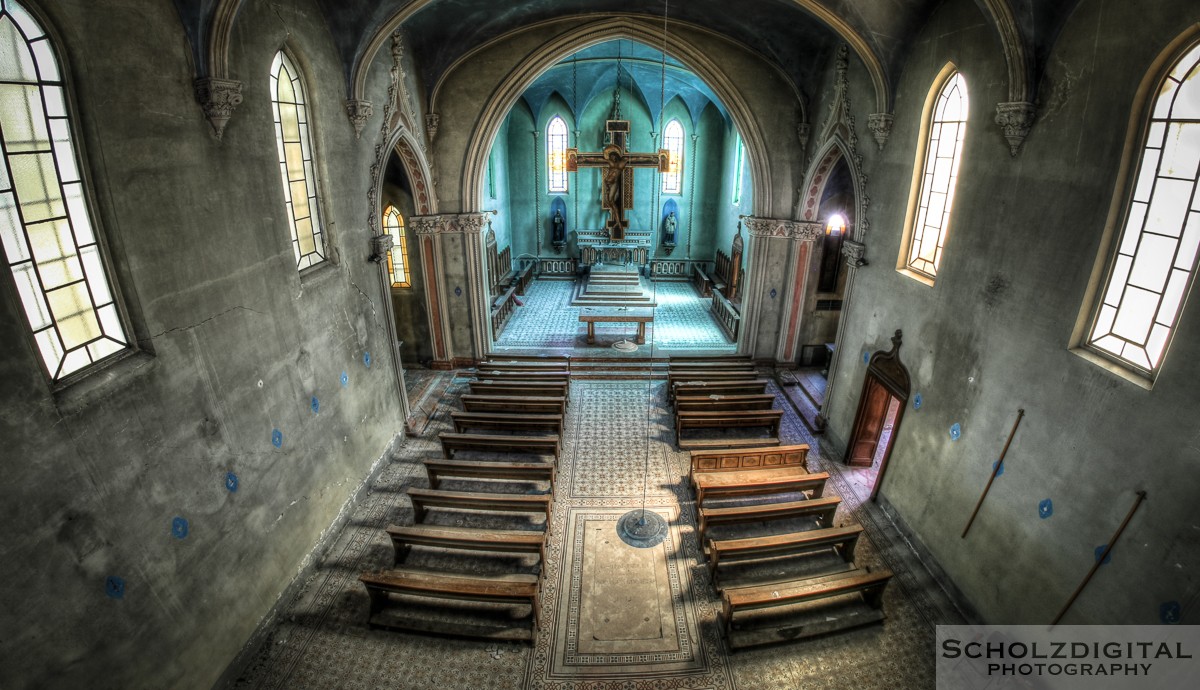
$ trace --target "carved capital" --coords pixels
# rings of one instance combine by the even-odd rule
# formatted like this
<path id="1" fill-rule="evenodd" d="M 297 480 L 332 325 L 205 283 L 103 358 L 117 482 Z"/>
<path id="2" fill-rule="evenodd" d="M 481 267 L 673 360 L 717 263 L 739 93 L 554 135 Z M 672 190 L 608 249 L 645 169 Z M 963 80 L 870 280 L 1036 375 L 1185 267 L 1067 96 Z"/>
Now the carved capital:
<path id="1" fill-rule="evenodd" d="M 242 81 L 235 80 L 206 77 L 194 81 L 195 96 L 212 128 L 217 139 L 221 139 L 225 127 L 232 115 L 235 108 L 242 103 Z"/>
<path id="2" fill-rule="evenodd" d="M 868 265 L 865 257 L 866 247 L 864 244 L 847 239 L 843 241 L 842 250 L 842 254 L 845 258 L 847 263 L 850 267 L 856 268 Z"/>
<path id="3" fill-rule="evenodd" d="M 802 151 L 806 150 L 811 134 L 811 125 L 806 122 L 801 122 L 797 124 L 797 135 L 801 150 Z"/>
<path id="4" fill-rule="evenodd" d="M 351 124 L 354 128 L 356 139 L 360 138 L 361 132 L 365 126 L 368 120 L 373 114 L 373 106 L 369 101 L 356 99 L 344 100 L 344 107 Z"/>
<path id="5" fill-rule="evenodd" d="M 823 229 L 820 223 L 792 220 L 745 217 L 743 221 L 748 229 L 749 234 L 756 237 L 779 238 L 803 241 L 814 241 L 823 235 Z"/>
<path id="6" fill-rule="evenodd" d="M 384 261 L 388 253 L 394 247 L 394 239 L 390 233 L 385 233 L 379 235 L 371 236 L 370 241 L 371 253 L 370 260 L 377 263 Z"/>
<path id="7" fill-rule="evenodd" d="M 872 132 L 877 143 L 880 151 L 882 151 L 890 136 L 894 120 L 894 115 L 887 113 L 876 113 L 868 115 L 868 127 Z"/>
<path id="8" fill-rule="evenodd" d="M 425 115 L 425 123 L 426 131 L 429 143 L 432 144 L 438 131 L 440 116 L 436 113 L 430 112 Z"/>
<path id="9" fill-rule="evenodd" d="M 1003 130 L 1010 147 L 1010 156 L 1016 156 L 1033 125 L 1036 117 L 1036 106 L 1032 103 L 1021 101 L 1014 102 L 1003 102 L 997 104 L 995 121 Z"/>

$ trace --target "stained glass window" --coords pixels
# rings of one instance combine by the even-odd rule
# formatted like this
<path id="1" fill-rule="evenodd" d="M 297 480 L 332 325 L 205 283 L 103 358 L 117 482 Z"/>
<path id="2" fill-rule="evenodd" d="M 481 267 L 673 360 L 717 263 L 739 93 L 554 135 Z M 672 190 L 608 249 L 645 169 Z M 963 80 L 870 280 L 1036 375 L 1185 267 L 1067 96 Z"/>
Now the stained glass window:
<path id="1" fill-rule="evenodd" d="M 401 288 L 406 288 L 411 286 L 408 272 L 409 268 L 405 226 L 403 218 L 394 206 L 388 206 L 384 213 L 384 230 L 393 237 L 393 245 L 388 255 L 388 270 L 392 283 L 392 287 Z"/>
<path id="2" fill-rule="evenodd" d="M 129 344 L 91 218 L 73 140 L 61 71 L 49 38 L 37 21 L 16 2 L 5 0 L 0 11 L 0 119 L 4 160 L 0 173 L 0 237 L 37 349 L 51 379 L 58 380 L 127 349 Z"/>
<path id="3" fill-rule="evenodd" d="M 1095 352 L 1119 361 L 1146 375 L 1154 376 L 1162 362 L 1192 280 L 1200 237 L 1200 195 L 1198 191 L 1200 156 L 1200 44 L 1195 45 L 1171 67 L 1155 93 L 1127 211 L 1093 319 L 1087 344 Z"/>
<path id="4" fill-rule="evenodd" d="M 662 175 L 662 194 L 681 194 L 684 146 L 683 141 L 683 129 L 678 120 L 672 119 L 665 128 L 664 132 L 663 147 L 669 151 L 669 171 Z"/>
<path id="5" fill-rule="evenodd" d="M 562 117 L 556 115 L 549 123 L 547 133 L 548 179 L 550 193 L 566 193 L 568 189 L 565 161 L 565 153 L 567 146 L 567 127 Z"/>
<path id="6" fill-rule="evenodd" d="M 326 256 L 314 164 L 312 141 L 304 85 L 299 71 L 288 57 L 281 51 L 275 55 L 270 74 L 270 85 L 277 143 L 277 151 L 292 239 L 298 269 L 304 269 L 324 261 Z"/>
<path id="7" fill-rule="evenodd" d="M 965 81 L 961 73 L 953 72 L 942 84 L 931 115 L 928 141 L 916 165 L 924 168 L 920 181 L 920 194 L 914 223 L 911 229 L 906 262 L 907 268 L 929 278 L 935 278 L 941 260 L 950 224 L 950 217 L 961 159 L 966 128 L 969 102 Z"/>

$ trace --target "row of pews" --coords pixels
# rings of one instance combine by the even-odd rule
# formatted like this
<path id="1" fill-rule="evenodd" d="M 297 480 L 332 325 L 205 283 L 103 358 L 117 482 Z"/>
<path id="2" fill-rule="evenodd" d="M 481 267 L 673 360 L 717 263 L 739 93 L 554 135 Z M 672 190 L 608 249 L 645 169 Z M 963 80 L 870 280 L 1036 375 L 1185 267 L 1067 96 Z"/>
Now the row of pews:
<path id="1" fill-rule="evenodd" d="M 768 380 L 759 376 L 750 357 L 671 357 L 668 366 L 668 399 L 673 403 L 677 444 L 680 449 L 697 450 L 750 446 L 777 445 L 783 410 L 774 408 L 775 396 L 767 391 Z M 685 438 L 684 432 L 696 429 L 724 429 L 727 436 L 720 438 Z M 729 430 L 740 430 L 764 426 L 770 436 L 728 438 Z"/>
<path id="2" fill-rule="evenodd" d="M 423 460 L 429 488 L 412 487 L 406 490 L 414 511 L 414 525 L 387 527 L 394 553 L 393 567 L 359 576 L 370 597 L 370 626 L 506 640 L 532 640 L 541 617 L 539 605 L 540 575 L 513 569 L 514 557 L 536 554 L 539 566 L 545 561 L 545 542 L 550 529 L 554 487 L 569 386 L 565 358 L 507 358 L 503 361 L 486 361 L 477 368 L 468 393 L 462 396 L 463 410 L 450 412 L 454 431 L 439 434 L 443 457 Z M 465 572 L 408 565 L 414 549 L 430 548 L 477 554 L 476 559 L 456 560 Z M 448 616 L 444 607 L 429 609 L 429 617 L 412 616 L 423 598 L 466 602 L 466 606 Z M 429 519 L 444 511 L 470 511 L 473 528 Z M 541 493 L 513 493 L 498 489 L 515 483 L 548 487 Z M 536 516 L 530 529 L 511 529 L 514 513 Z M 472 490 L 455 490 L 447 486 L 469 480 Z M 494 459 L 494 454 L 521 454 L 521 459 Z M 459 454 L 489 453 L 485 459 Z M 517 615 L 513 607 L 529 610 L 527 615 Z"/>
<path id="3" fill-rule="evenodd" d="M 861 526 L 835 526 L 834 519 L 841 498 L 823 495 L 828 473 L 808 473 L 806 463 L 809 446 L 799 445 L 736 449 L 691 451 L 690 481 L 696 500 L 698 531 L 713 582 L 722 599 L 722 624 L 729 647 L 733 649 L 813 636 L 882 620 L 882 595 L 892 572 L 853 567 L 854 550 L 862 530 Z M 815 573 L 760 582 L 727 581 L 726 572 L 731 567 L 776 562 L 781 558 L 823 553 L 834 562 Z M 713 536 L 731 526 L 753 526 L 733 534 Z"/>

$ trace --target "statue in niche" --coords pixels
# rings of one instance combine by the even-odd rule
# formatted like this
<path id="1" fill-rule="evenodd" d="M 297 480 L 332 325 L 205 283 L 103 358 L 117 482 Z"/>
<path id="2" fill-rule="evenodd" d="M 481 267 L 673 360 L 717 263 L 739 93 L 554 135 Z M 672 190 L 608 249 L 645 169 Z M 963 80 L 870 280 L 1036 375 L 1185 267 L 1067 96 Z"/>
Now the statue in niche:
<path id="1" fill-rule="evenodd" d="M 552 219 L 552 243 L 557 248 L 561 248 L 565 243 L 565 220 L 560 209 L 556 209 L 555 215 Z"/>
<path id="2" fill-rule="evenodd" d="M 671 211 L 667 217 L 663 221 L 663 245 L 672 246 L 676 244 L 676 232 L 677 224 L 674 211 Z"/>

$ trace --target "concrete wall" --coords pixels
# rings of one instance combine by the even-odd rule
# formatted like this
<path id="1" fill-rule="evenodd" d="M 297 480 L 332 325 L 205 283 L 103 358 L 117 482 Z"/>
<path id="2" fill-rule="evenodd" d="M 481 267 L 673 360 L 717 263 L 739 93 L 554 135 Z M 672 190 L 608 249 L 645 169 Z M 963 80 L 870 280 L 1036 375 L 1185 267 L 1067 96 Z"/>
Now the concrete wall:
<path id="1" fill-rule="evenodd" d="M 842 448 L 850 430 L 865 370 L 861 353 L 885 349 L 894 329 L 904 329 L 902 357 L 925 404 L 904 416 L 881 493 L 985 620 L 997 623 L 1049 623 L 1093 564 L 1093 549 L 1106 543 L 1132 504 L 1138 488 L 1149 494 L 1115 551 L 1065 618 L 1065 623 L 1157 623 L 1163 602 L 1184 602 L 1184 622 L 1193 622 L 1200 543 L 1193 474 L 1200 452 L 1192 418 L 1200 403 L 1200 312 L 1190 303 L 1182 313 L 1177 336 L 1153 390 L 1145 390 L 1067 350 L 1104 229 L 1136 89 L 1161 49 L 1200 18 L 1200 9 L 1192 2 L 1080 3 L 1051 52 L 1042 89 L 1040 119 L 1018 157 L 1012 158 L 993 116 L 996 102 L 1008 100 L 1005 66 L 994 31 L 971 0 L 950 0 L 939 9 L 919 36 L 898 86 L 893 135 L 877 164 L 870 167 L 873 230 L 867 241 L 871 265 L 858 273 L 830 415 L 832 444 Z M 950 230 L 935 286 L 929 287 L 896 271 L 923 104 L 937 72 L 952 60 L 966 77 L 970 98 L 970 118 Z M 1020 408 L 1027 412 L 1004 465 L 967 539 L 959 538 Z M 1053 516 L 1039 518 L 1039 501 L 1053 500 Z M 947 429 L 960 423 L 963 436 L 952 442 Z"/>
<path id="2" fill-rule="evenodd" d="M 218 143 L 194 100 L 189 49 L 172 3 L 39 2 L 60 34 L 79 115 L 77 137 L 94 183 L 96 219 L 110 242 L 117 281 L 128 299 L 142 353 L 58 392 L 44 379 L 10 278 L 0 279 L 0 435 L 8 475 L 0 488 L 0 519 L 3 523 L 0 602 L 0 684 L 7 688 L 206 688 L 212 685 L 298 570 L 310 550 L 401 429 L 402 417 L 380 312 L 387 303 L 369 253 L 366 204 L 372 137 L 356 140 L 342 109 L 343 75 L 315 1 L 246 2 L 232 38 L 231 73 L 244 81 L 244 100 Z M 268 69 L 274 54 L 285 42 L 298 57 L 308 84 L 331 262 L 300 277 L 289 242 L 268 90 Z M 106 597 L 106 577 L 124 579 L 124 598 Z M 171 536 L 176 515 L 190 521 L 186 539 Z M 240 478 L 236 494 L 224 486 L 227 471 Z M 273 429 L 282 431 L 281 448 L 271 445 Z"/>

